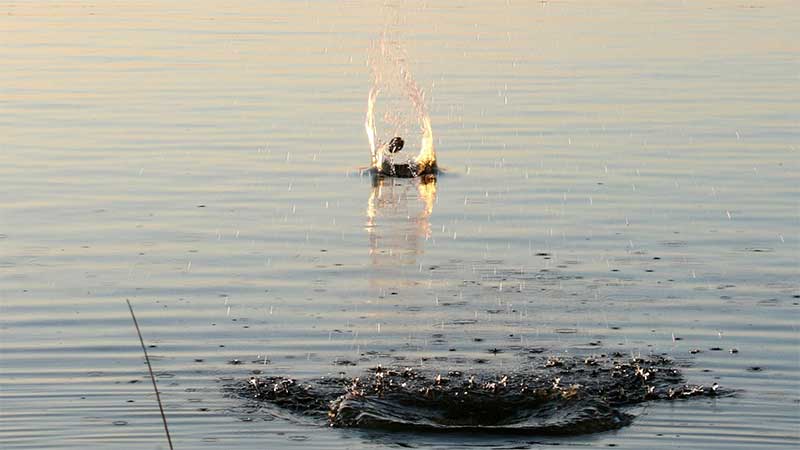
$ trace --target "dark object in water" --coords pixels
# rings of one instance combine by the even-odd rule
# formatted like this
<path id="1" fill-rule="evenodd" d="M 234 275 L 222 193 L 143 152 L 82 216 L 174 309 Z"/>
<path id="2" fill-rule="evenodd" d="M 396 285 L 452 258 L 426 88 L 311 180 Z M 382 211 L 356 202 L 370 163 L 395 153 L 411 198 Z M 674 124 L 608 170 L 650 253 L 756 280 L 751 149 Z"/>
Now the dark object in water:
<path id="1" fill-rule="evenodd" d="M 426 175 L 436 175 L 440 172 L 435 161 L 422 161 L 414 160 L 398 164 L 387 158 L 381 164 L 378 168 L 373 170 L 376 174 L 388 177 L 407 178 L 414 178 Z"/>
<path id="2" fill-rule="evenodd" d="M 149 356 L 147 352 L 138 322 L 135 315 L 132 305 L 129 299 L 125 299 L 127 304 L 138 336 L 153 386 L 162 421 L 167 439 L 170 450 L 173 450 L 173 448 L 166 418 L 152 367 Z M 119 425 L 116 421 L 114 425 Z"/>
<path id="3" fill-rule="evenodd" d="M 390 158 L 385 159 L 381 158 L 380 162 L 376 164 L 376 171 L 379 175 L 403 178 L 412 178 L 425 175 L 429 175 L 438 173 L 438 171 L 435 158 L 423 158 L 419 157 L 404 163 L 396 163 Z M 386 145 L 382 151 L 392 155 L 400 152 L 404 146 L 404 140 L 400 137 L 393 137 Z"/>
<path id="4" fill-rule="evenodd" d="M 402 150 L 404 146 L 404 141 L 402 138 L 398 137 L 393 137 L 388 144 L 387 149 L 388 152 L 393 154 L 398 152 Z"/>
<path id="5" fill-rule="evenodd" d="M 576 435 L 617 429 L 630 423 L 634 417 L 622 409 L 650 400 L 666 400 L 692 397 L 721 395 L 723 391 L 716 385 L 709 387 L 684 385 L 682 376 L 669 359 L 660 357 L 626 359 L 619 356 L 602 356 L 587 358 L 540 358 L 527 370 L 516 373 L 439 373 L 411 368 L 383 368 L 379 366 L 363 376 L 355 378 L 325 378 L 304 382 L 282 377 L 251 378 L 248 383 L 233 388 L 238 395 L 269 403 L 296 413 L 326 419 L 330 426 L 386 429 L 393 430 L 461 431 L 550 435 Z"/>
<path id="6" fill-rule="evenodd" d="M 438 169 L 436 163 L 420 163 L 416 161 L 411 161 L 407 163 L 397 164 L 393 163 L 389 160 L 384 160 L 383 163 L 377 172 L 380 175 L 402 178 L 413 178 L 425 175 L 433 175 L 438 174 Z"/>

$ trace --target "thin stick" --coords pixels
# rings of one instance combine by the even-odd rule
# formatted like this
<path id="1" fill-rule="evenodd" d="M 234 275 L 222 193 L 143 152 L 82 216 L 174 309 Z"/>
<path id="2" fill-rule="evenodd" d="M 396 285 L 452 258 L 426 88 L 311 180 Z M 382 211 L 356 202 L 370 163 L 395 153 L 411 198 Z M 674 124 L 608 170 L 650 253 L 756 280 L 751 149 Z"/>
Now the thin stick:
<path id="1" fill-rule="evenodd" d="M 146 349 L 139 326 L 132 307 L 130 300 L 126 299 L 140 342 L 148 368 L 149 373 L 154 389 L 162 420 L 164 427 L 170 450 L 173 450 L 173 448 L 165 414 L 163 408 L 152 367 Z"/>

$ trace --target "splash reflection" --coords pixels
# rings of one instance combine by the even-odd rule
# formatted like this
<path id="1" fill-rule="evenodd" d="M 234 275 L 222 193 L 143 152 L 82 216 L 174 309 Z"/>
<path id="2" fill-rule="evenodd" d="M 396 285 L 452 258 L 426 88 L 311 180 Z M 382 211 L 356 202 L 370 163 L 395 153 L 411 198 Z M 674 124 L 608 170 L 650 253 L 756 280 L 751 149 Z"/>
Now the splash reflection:
<path id="1" fill-rule="evenodd" d="M 435 175 L 427 175 L 412 179 L 404 179 L 374 175 L 372 179 L 372 187 L 367 206 L 366 214 L 367 218 L 366 227 L 369 237 L 369 251 L 372 268 L 381 271 L 393 271 L 411 265 L 416 266 L 418 256 L 424 253 L 424 242 L 431 238 L 430 218 L 436 201 L 437 180 Z"/>

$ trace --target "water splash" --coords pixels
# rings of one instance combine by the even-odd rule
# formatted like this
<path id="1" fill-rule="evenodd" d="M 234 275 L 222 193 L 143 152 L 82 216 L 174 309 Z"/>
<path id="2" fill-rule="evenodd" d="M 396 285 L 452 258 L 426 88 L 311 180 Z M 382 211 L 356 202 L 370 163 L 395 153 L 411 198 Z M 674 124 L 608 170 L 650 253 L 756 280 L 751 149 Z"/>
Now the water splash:
<path id="1" fill-rule="evenodd" d="M 408 68 L 406 53 L 395 33 L 385 31 L 370 49 L 369 64 L 372 72 L 373 84 L 369 92 L 366 112 L 365 127 L 369 143 L 372 167 L 381 173 L 400 176 L 414 176 L 434 172 L 436 168 L 436 160 L 431 123 L 425 100 L 425 93 L 419 86 Z M 404 153 L 392 154 L 387 151 L 388 141 L 395 136 L 414 136 L 419 135 L 420 145 L 418 154 L 413 158 Z M 386 130 L 383 134 L 379 134 L 376 118 L 378 111 L 377 102 L 379 95 L 383 96 L 381 106 L 384 114 L 378 116 L 381 127 Z"/>
<path id="2" fill-rule="evenodd" d="M 596 355 L 585 357 L 543 356 L 531 359 L 515 372 L 463 372 L 455 369 L 448 372 L 411 367 L 384 368 L 380 365 L 355 378 L 326 377 L 302 381 L 276 376 L 257 378 L 228 387 L 235 394 L 310 417 L 316 417 L 331 426 L 410 431 L 451 431 L 489 433 L 544 435 L 577 435 L 618 429 L 632 422 L 630 408 L 647 402 L 733 395 L 715 383 L 709 387 L 685 384 L 681 373 L 672 360 L 658 356 L 630 358 L 614 351 L 611 355 Z"/>

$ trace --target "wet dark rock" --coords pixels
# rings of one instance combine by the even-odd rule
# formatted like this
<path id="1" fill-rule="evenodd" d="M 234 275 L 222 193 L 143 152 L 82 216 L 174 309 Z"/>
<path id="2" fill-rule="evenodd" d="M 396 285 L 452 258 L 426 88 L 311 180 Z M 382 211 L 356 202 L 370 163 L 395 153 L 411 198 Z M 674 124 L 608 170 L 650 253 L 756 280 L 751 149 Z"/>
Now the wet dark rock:
<path id="1" fill-rule="evenodd" d="M 390 140 L 390 141 L 387 147 L 387 151 L 390 153 L 396 153 L 402 150 L 404 146 L 404 140 L 399 137 L 395 137 Z"/>
<path id="2" fill-rule="evenodd" d="M 269 404 L 304 416 L 315 417 L 331 426 L 383 429 L 387 430 L 468 431 L 488 433 L 513 433 L 547 435 L 574 435 L 618 429 L 634 420 L 625 408 L 654 400 L 674 400 L 695 397 L 709 397 L 726 394 L 716 383 L 710 387 L 684 384 L 682 376 L 671 360 L 660 356 L 632 359 L 620 356 L 593 355 L 589 357 L 541 357 L 515 372 L 499 373 L 488 371 L 439 373 L 428 369 L 375 367 L 357 378 L 322 378 L 304 381 L 279 376 L 257 377 L 230 387 L 231 394 Z"/>

